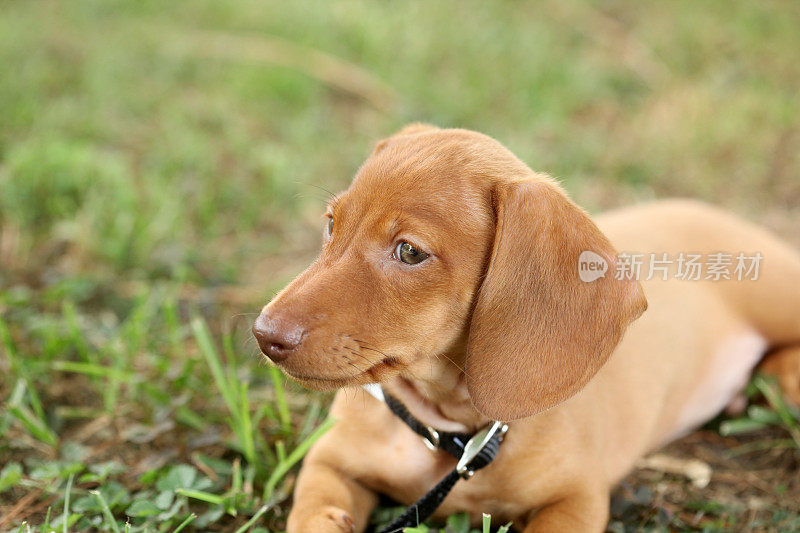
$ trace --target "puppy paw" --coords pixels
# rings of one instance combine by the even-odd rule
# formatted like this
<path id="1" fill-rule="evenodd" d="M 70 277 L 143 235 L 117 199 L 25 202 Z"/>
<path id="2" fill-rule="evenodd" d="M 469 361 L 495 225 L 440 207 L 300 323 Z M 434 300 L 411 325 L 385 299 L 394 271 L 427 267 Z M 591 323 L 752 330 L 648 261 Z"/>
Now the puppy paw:
<path id="1" fill-rule="evenodd" d="M 334 506 L 326 506 L 317 510 L 295 524 L 289 524 L 288 533 L 355 533 L 356 530 L 354 522 L 347 512 Z"/>

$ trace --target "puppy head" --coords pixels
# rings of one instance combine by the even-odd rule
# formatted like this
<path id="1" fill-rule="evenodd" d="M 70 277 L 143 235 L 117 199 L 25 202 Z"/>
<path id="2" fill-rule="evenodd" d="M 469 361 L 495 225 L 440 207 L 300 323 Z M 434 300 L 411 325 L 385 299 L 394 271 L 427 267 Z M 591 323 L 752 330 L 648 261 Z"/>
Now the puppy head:
<path id="1" fill-rule="evenodd" d="M 570 201 L 555 182 L 533 172 L 497 142 L 483 135 L 463 130 L 442 130 L 416 123 L 380 143 L 355 176 L 352 186 L 329 204 L 322 252 L 317 260 L 264 308 L 253 329 L 262 350 L 301 383 L 312 388 L 325 389 L 382 381 L 465 344 L 467 387 L 476 408 L 488 417 L 507 420 L 528 416 L 557 404 L 580 390 L 605 362 L 628 324 L 642 312 L 646 305 L 639 284 L 606 277 L 587 284 L 578 278 L 578 256 L 586 249 L 605 257 L 613 273 L 614 249 L 585 213 Z"/>

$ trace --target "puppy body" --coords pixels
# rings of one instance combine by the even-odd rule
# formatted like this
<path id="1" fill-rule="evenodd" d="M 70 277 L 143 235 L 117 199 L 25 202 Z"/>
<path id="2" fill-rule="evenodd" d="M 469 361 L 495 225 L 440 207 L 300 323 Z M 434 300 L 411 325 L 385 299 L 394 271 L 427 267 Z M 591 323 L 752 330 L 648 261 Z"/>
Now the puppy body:
<path id="1" fill-rule="evenodd" d="M 660 202 L 608 213 L 589 221 L 548 178 L 534 174 L 495 142 L 475 133 L 416 126 L 381 144 L 340 201 L 360 215 L 335 212 L 334 231 L 320 259 L 263 310 L 269 324 L 299 321 L 307 335 L 299 352 L 280 364 L 300 382 L 318 388 L 342 387 L 331 410 L 338 423 L 310 450 L 298 480 L 288 531 L 362 531 L 380 492 L 406 504 L 415 501 L 455 466 L 448 454 L 432 452 L 382 404 L 353 385 L 378 380 L 423 422 L 447 431 L 475 430 L 493 419 L 514 419 L 496 460 L 470 480 L 458 484 L 437 512 L 438 517 L 465 510 L 476 524 L 484 511 L 500 522 L 511 520 L 524 531 L 602 531 L 608 520 L 608 492 L 642 455 L 691 430 L 720 411 L 746 383 L 748 376 L 768 348 L 778 347 L 776 368 L 787 392 L 800 385 L 800 262 L 798 254 L 762 230 L 711 207 L 688 201 Z M 663 282 L 659 275 L 642 283 L 614 281 L 614 250 L 645 254 L 642 273 L 649 272 L 648 253 L 760 252 L 765 257 L 758 281 L 683 281 L 674 279 L 674 264 Z M 398 223 L 392 201 L 405 216 L 418 210 L 430 225 L 413 229 L 437 259 L 423 270 L 399 270 L 378 253 L 371 260 L 368 231 Z M 609 261 L 608 277 L 589 289 L 563 276 L 559 268 L 576 270 L 576 250 L 587 244 Z M 336 324 L 330 317 L 331 307 L 346 315 L 354 307 L 340 296 L 349 289 L 363 311 Z M 518 269 L 538 269 L 534 279 L 513 277 Z M 358 280 L 352 288 L 331 285 L 345 279 Z M 622 334 L 625 326 L 643 312 L 645 295 L 649 309 Z M 373 294 L 360 296 L 356 287 L 365 284 Z M 524 245 L 505 257 L 509 242 Z M 370 274 L 362 266 L 372 260 L 377 265 Z M 544 353 L 559 354 L 551 362 Z"/>

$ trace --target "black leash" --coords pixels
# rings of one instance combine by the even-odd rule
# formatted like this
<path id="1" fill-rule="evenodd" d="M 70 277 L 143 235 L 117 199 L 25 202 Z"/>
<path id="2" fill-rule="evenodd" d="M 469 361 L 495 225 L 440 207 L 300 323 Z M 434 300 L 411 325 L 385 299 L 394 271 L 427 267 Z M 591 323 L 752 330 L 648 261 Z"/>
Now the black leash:
<path id="1" fill-rule="evenodd" d="M 392 533 L 401 531 L 407 527 L 415 527 L 429 518 L 441 504 L 459 479 L 469 479 L 478 470 L 482 469 L 494 460 L 508 427 L 503 422 L 493 422 L 473 435 L 451 432 L 439 432 L 433 428 L 425 425 L 415 418 L 400 401 L 384 392 L 378 384 L 364 387 L 370 394 L 385 402 L 391 411 L 416 433 L 422 437 L 427 447 L 433 451 L 440 449 L 459 460 L 456 468 L 445 476 L 442 480 L 420 499 L 406 509 L 403 513 L 377 533 Z"/>

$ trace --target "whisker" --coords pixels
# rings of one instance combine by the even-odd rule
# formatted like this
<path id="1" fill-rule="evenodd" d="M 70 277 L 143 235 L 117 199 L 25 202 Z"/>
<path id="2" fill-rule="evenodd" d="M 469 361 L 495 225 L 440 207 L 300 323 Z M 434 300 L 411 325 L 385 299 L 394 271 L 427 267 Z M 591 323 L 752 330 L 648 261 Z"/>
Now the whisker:
<path id="1" fill-rule="evenodd" d="M 235 319 L 241 317 L 254 315 L 258 316 L 261 312 L 247 312 L 243 313 L 239 313 L 235 314 L 229 316 L 230 319 Z"/>
<path id="2" fill-rule="evenodd" d="M 363 354 L 357 351 L 355 351 L 351 349 L 347 349 L 347 351 L 348 351 L 354 355 L 356 355 L 360 357 L 365 361 L 368 363 L 371 363 L 371 361 Z"/>
<path id="3" fill-rule="evenodd" d="M 348 360 L 347 363 L 355 369 L 356 369 L 357 373 L 359 374 L 363 373 L 364 370 L 357 367 L 353 362 Z"/>
<path id="4" fill-rule="evenodd" d="M 310 186 L 320 190 L 329 196 L 323 200 L 330 204 L 336 204 L 339 200 L 338 195 L 327 189 L 319 185 L 311 183 L 302 182 L 296 179 L 296 183 L 306 186 Z"/>
<path id="5" fill-rule="evenodd" d="M 315 191 L 311 191 L 310 193 L 306 193 L 298 192 L 294 194 L 294 197 L 299 199 L 306 198 L 312 198 L 319 201 L 326 203 L 330 200 L 330 196 L 320 194 Z M 302 185 L 308 185 L 307 183 Z"/>
<path id="6" fill-rule="evenodd" d="M 325 188 L 316 184 L 310 183 L 305 184 L 309 185 L 318 189 L 328 194 L 331 202 L 334 203 L 338 201 L 338 197 L 336 194 Z"/>
<path id="7" fill-rule="evenodd" d="M 442 355 L 452 364 L 460 371 L 466 376 L 471 378 L 464 368 L 458 365 L 458 364 L 445 354 L 444 353 L 440 355 Z"/>
<path id="8" fill-rule="evenodd" d="M 257 353 L 261 351 L 258 348 L 256 339 L 251 336 L 249 338 L 239 339 L 236 346 L 240 349 L 247 349 L 249 348 Z"/>
<path id="9" fill-rule="evenodd" d="M 384 356 L 386 358 L 395 359 L 397 358 L 388 355 L 382 351 L 375 348 L 372 348 L 368 346 L 361 346 L 361 348 L 373 351 L 378 353 Z"/>

